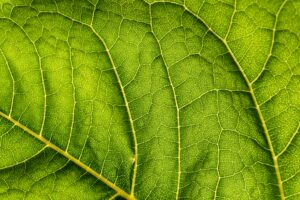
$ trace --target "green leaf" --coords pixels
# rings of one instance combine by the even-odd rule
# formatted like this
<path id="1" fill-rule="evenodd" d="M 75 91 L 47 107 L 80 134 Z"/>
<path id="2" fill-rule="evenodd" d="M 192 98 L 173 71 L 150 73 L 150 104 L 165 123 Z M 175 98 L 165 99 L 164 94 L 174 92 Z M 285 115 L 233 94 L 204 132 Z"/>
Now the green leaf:
<path id="1" fill-rule="evenodd" d="M 213 199 L 300 199 L 300 108 L 300 0 L 261 1 L 241 0 L 170 0 L 162 2 L 151 0 L 0 0 L 0 199 L 26 199 L 30 200 L 63 199 Z"/>

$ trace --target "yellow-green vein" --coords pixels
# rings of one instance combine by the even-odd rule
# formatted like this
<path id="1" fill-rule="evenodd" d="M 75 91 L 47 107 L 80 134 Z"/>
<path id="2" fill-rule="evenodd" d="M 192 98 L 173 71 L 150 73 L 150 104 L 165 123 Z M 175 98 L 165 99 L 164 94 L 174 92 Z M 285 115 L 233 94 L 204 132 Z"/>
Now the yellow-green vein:
<path id="1" fill-rule="evenodd" d="M 16 82 L 13 75 L 12 71 L 10 67 L 7 59 L 4 53 L 0 47 L 0 52 L 4 59 L 8 69 L 10 76 L 12 80 L 12 96 L 10 106 L 9 116 L 11 116 L 14 104 L 15 92 L 15 82 Z"/>
<path id="2" fill-rule="evenodd" d="M 1 18 L 4 19 L 8 20 L 15 25 L 21 29 L 22 31 L 26 36 L 30 42 L 33 46 L 38 58 L 39 65 L 39 69 L 40 73 L 42 86 L 43 92 L 44 103 L 43 110 L 43 117 L 41 127 L 39 134 L 42 135 L 44 128 L 46 118 L 47 108 L 47 94 L 46 89 L 44 76 L 44 72 L 42 68 L 41 57 L 34 42 L 29 36 L 22 26 L 18 25 L 16 22 L 9 18 L 3 17 Z M 11 113 L 10 114 L 11 116 Z"/>
<path id="3" fill-rule="evenodd" d="M 157 3 L 167 3 L 177 5 L 184 8 L 184 10 L 190 13 L 191 14 L 206 26 L 206 28 L 220 40 L 225 46 L 229 53 L 244 79 L 249 89 L 250 94 L 253 102 L 258 114 L 259 119 L 261 123 L 263 130 L 265 136 L 271 153 L 271 155 L 273 162 L 277 180 L 278 184 L 279 193 L 280 193 L 281 200 L 285 200 L 285 196 L 283 186 L 283 184 L 279 168 L 278 159 L 278 158 L 275 154 L 275 153 L 270 135 L 265 121 L 259 105 L 253 90 L 252 84 L 249 80 L 244 71 L 242 67 L 235 56 L 232 50 L 228 44 L 227 40 L 223 38 L 212 29 L 211 28 L 202 18 L 192 12 L 189 8 L 184 5 L 181 5 L 181 4 L 168 1 L 163 1 L 165 2 L 154 2 Z"/>
<path id="4" fill-rule="evenodd" d="M 90 27 L 94 33 L 100 40 L 103 44 L 113 68 L 113 70 L 116 76 L 124 101 L 130 124 L 132 134 L 133 138 L 134 146 L 134 165 L 131 189 L 131 196 L 134 197 L 134 191 L 137 173 L 138 159 L 138 145 L 137 141 L 136 132 L 134 126 L 133 118 L 129 107 L 129 103 L 126 95 L 125 90 L 119 75 L 115 64 L 111 55 L 110 51 L 102 37 L 98 34 L 92 26 L 90 26 Z"/>
<path id="5" fill-rule="evenodd" d="M 272 31 L 272 39 L 270 47 L 269 53 L 267 57 L 261 70 L 254 80 L 251 81 L 251 85 L 252 84 L 258 80 L 261 76 L 265 69 L 265 68 L 269 61 L 271 57 L 275 41 L 275 35 L 278 22 L 278 17 L 280 13 L 287 1 L 288 0 L 285 0 L 281 5 L 277 12 L 275 16 L 275 20 Z"/>
<path id="6" fill-rule="evenodd" d="M 50 148 L 62 155 L 83 169 L 87 172 L 94 176 L 101 181 L 114 190 L 121 196 L 126 199 L 130 200 L 134 200 L 135 198 L 123 190 L 94 170 L 67 152 L 63 150 L 59 147 L 49 141 L 39 134 L 38 134 L 24 125 L 4 113 L 0 111 L 0 116 L 11 122 L 14 126 L 18 127 L 41 142 L 45 144 L 45 146 Z"/>
<path id="7" fill-rule="evenodd" d="M 165 66 L 168 78 L 169 83 L 171 87 L 174 101 L 176 109 L 177 127 L 177 134 L 178 152 L 178 156 L 177 154 L 178 160 L 178 169 L 177 183 L 176 196 L 176 200 L 179 199 L 180 186 L 181 174 L 181 133 L 180 114 L 180 110 L 174 85 L 171 79 L 171 75 L 170 74 L 169 69 L 163 56 L 162 49 L 162 48 L 158 39 L 154 33 L 153 29 L 151 13 L 151 5 L 149 5 L 150 18 L 151 22 L 150 24 L 151 30 L 156 41 L 158 45 L 160 52 L 161 57 L 163 62 L 164 67 Z"/>
<path id="8" fill-rule="evenodd" d="M 78 23 L 91 29 L 92 31 L 95 35 L 100 41 L 103 45 L 108 56 L 114 72 L 118 82 L 122 95 L 125 105 L 129 120 L 133 139 L 134 147 L 134 164 L 132 181 L 131 190 L 131 198 L 134 198 L 134 191 L 137 174 L 138 160 L 138 145 L 137 141 L 136 132 L 134 126 L 132 115 L 129 107 L 129 103 L 125 92 L 124 87 L 120 78 L 115 64 L 110 52 L 110 50 L 107 46 L 104 40 L 97 32 L 92 25 L 87 24 L 71 18 L 59 12 L 53 12 L 46 11 L 42 12 L 38 12 L 41 13 L 47 13 L 58 14 L 70 20 Z"/>

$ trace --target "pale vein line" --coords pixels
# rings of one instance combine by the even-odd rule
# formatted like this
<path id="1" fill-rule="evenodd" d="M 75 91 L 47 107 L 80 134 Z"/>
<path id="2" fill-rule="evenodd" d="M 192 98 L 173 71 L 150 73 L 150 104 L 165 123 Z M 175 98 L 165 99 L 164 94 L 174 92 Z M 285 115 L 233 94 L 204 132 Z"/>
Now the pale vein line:
<path id="1" fill-rule="evenodd" d="M 199 100 L 204 96 L 212 92 L 225 91 L 232 93 L 234 92 L 241 93 L 249 93 L 249 91 L 245 90 L 236 90 L 220 89 L 213 89 L 211 90 L 207 90 L 207 91 L 203 93 L 199 96 L 193 99 L 189 102 L 184 105 L 182 105 L 179 109 L 181 110 L 185 108 L 190 105 L 191 105 L 198 100 Z"/>
<path id="2" fill-rule="evenodd" d="M 289 141 L 286 145 L 282 150 L 281 152 L 277 154 L 277 158 L 281 156 L 288 148 L 292 143 L 292 142 L 297 134 L 298 134 L 300 126 L 300 122 L 296 130 L 292 136 Z"/>
<path id="3" fill-rule="evenodd" d="M 100 40 L 103 45 L 108 56 L 113 69 L 115 75 L 117 79 L 122 95 L 125 105 L 129 120 L 133 139 L 134 147 L 134 165 L 132 181 L 131 190 L 130 195 L 131 199 L 135 199 L 134 194 L 135 184 L 137 175 L 138 159 L 138 145 L 137 140 L 136 133 L 131 112 L 125 91 L 125 90 L 119 75 L 115 64 L 111 55 L 110 50 L 107 46 L 105 41 L 104 40 L 96 31 L 93 26 L 84 23 L 71 18 L 59 12 L 56 13 L 78 23 L 83 25 L 89 27 L 95 35 Z M 49 12 L 47 13 L 52 13 L 50 12 Z"/>
<path id="4" fill-rule="evenodd" d="M 94 6 L 93 4 L 94 8 L 92 14 L 91 22 L 89 26 L 92 26 L 94 22 L 95 15 L 98 3 L 99 3 L 99 0 L 98 0 Z"/>
<path id="5" fill-rule="evenodd" d="M 11 77 L 12 81 L 12 95 L 10 107 L 9 116 L 11 116 L 14 104 L 15 90 L 15 81 L 12 71 L 10 67 L 7 59 L 4 53 L 0 47 L 0 52 L 2 55 L 5 61 Z"/>
<path id="6" fill-rule="evenodd" d="M 20 26 L 15 22 L 11 19 L 6 17 L 2 17 L 2 19 L 6 19 L 13 23 L 14 24 L 21 29 L 24 34 L 25 34 L 28 39 L 32 44 L 38 57 L 39 63 L 39 68 L 41 77 L 42 87 L 43 87 L 44 99 L 43 117 L 42 123 L 40 131 L 40 133 L 38 134 L 42 135 L 42 131 L 43 133 L 46 118 L 47 106 L 47 96 L 44 77 L 41 61 L 41 58 L 38 51 L 36 46 L 34 42 L 31 39 L 27 33 L 22 26 Z"/>
<path id="7" fill-rule="evenodd" d="M 111 115 L 109 127 L 108 126 L 109 137 L 107 146 L 107 150 L 105 154 L 101 168 L 100 174 L 101 172 L 101 175 L 104 169 L 107 157 L 110 151 L 111 142 L 111 138 L 112 134 L 110 133 L 113 119 L 113 115 Z"/>
<path id="8" fill-rule="evenodd" d="M 123 190 L 113 183 L 97 172 L 67 152 L 63 150 L 59 147 L 49 141 L 42 136 L 40 134 L 36 133 L 24 125 L 7 115 L 0 111 L 0 116 L 11 122 L 13 125 L 18 127 L 30 135 L 37 139 L 48 147 L 52 149 L 68 159 L 72 161 L 72 162 L 80 167 L 101 181 L 114 190 L 121 196 L 126 199 L 131 200 L 135 200 L 135 198 Z"/>
<path id="9" fill-rule="evenodd" d="M 19 26 L 23 31 L 26 35 L 33 45 L 37 54 L 39 62 L 39 66 L 40 70 L 41 80 L 43 89 L 44 97 L 44 102 L 43 115 L 43 119 L 40 132 L 39 134 L 42 135 L 43 132 L 46 119 L 47 105 L 47 96 L 44 77 L 41 61 L 41 58 L 38 51 L 36 46 L 34 42 L 33 42 L 25 31 L 21 26 Z"/>
<path id="10" fill-rule="evenodd" d="M 87 24 L 71 18 L 67 16 L 60 12 L 52 12 L 47 11 L 38 13 L 53 13 L 58 14 L 70 20 L 78 23 L 91 29 L 92 31 L 102 43 L 108 56 L 113 69 L 115 75 L 117 79 L 122 95 L 125 105 L 129 120 L 133 139 L 134 147 L 134 165 L 132 181 L 131 190 L 130 195 L 131 199 L 135 199 L 134 194 L 135 184 L 137 175 L 138 159 L 138 146 L 135 128 L 134 127 L 134 123 L 129 105 L 125 91 L 124 87 L 119 76 L 116 66 L 111 55 L 110 50 L 107 46 L 105 41 L 104 40 L 97 32 L 92 25 L 94 24 L 88 24 Z M 95 14 L 96 8 L 95 8 L 99 2 L 99 0 L 96 5 L 94 7 L 93 14 L 92 18 L 93 18 Z M 93 19 L 91 23 L 92 23 L 94 19 Z"/>
<path id="11" fill-rule="evenodd" d="M 116 189 L 117 187 L 120 191 L 121 190 L 119 194 L 123 197 L 129 200 L 135 200 L 134 194 L 134 190 L 136 179 L 138 163 L 138 145 L 136 136 L 136 132 L 134 127 L 133 120 L 126 95 L 119 76 L 117 71 L 113 60 L 109 49 L 106 44 L 102 38 L 91 25 L 82 22 L 71 18 L 58 11 L 53 12 L 49 11 L 42 11 L 38 14 L 43 13 L 58 14 L 70 20 L 78 23 L 91 29 L 92 31 L 102 43 L 109 58 L 118 81 L 122 94 L 125 104 L 129 119 L 132 132 L 133 139 L 134 145 L 134 167 L 133 174 L 131 191 L 130 195 L 117 186 L 101 175 L 89 167 L 88 166 L 86 167 L 90 169 L 99 175 L 98 176 L 97 178 L 101 176 L 102 178 L 100 180 L 104 182 L 106 184 L 113 189 L 117 191 Z M 8 19 L 12 21 L 11 19 L 5 17 L 4 19 Z M 90 172 L 88 173 L 90 173 L 95 176 L 95 175 Z M 27 35 L 25 31 L 23 32 Z M 1 115 L 1 110 L 0 112 L 0 117 Z M 67 152 L 65 153 L 69 155 Z M 84 165 L 86 164 L 81 163 Z M 41 134 L 40 137 L 42 137 Z M 111 186 L 114 185 L 114 187 Z"/>
<path id="12" fill-rule="evenodd" d="M 279 168 L 278 160 L 275 154 L 275 150 L 274 150 L 271 138 L 265 121 L 259 105 L 255 96 L 251 82 L 250 82 L 241 66 L 233 53 L 226 40 L 222 40 L 224 44 L 228 50 L 231 56 L 238 67 L 245 80 L 250 91 L 251 96 L 255 106 L 258 113 L 259 118 L 262 124 L 262 126 L 265 136 L 267 140 L 268 145 L 270 149 L 271 154 L 274 164 L 278 185 L 279 190 L 281 199 L 284 200 L 285 198 L 285 196 L 283 188 L 282 180 Z"/>
<path id="13" fill-rule="evenodd" d="M 109 200 L 114 200 L 120 195 L 117 193 L 115 194 L 108 199 Z"/>
<path id="14" fill-rule="evenodd" d="M 110 51 L 106 45 L 106 44 L 104 41 L 92 27 L 91 28 L 95 34 L 96 34 L 103 44 L 106 50 L 108 56 L 113 67 L 113 70 L 117 78 L 118 83 L 121 90 L 122 95 L 124 100 L 126 109 L 128 114 L 129 119 L 132 133 L 133 137 L 135 155 L 134 156 L 134 166 L 132 182 L 131 191 L 131 196 L 133 199 L 134 195 L 134 191 L 137 173 L 138 159 L 138 146 L 135 128 L 134 127 L 132 115 L 130 110 L 129 105 L 125 91 L 122 83 L 111 55 Z"/>
<path id="15" fill-rule="evenodd" d="M 163 63 L 166 69 L 168 80 L 172 89 L 172 92 L 175 105 L 176 109 L 177 125 L 177 133 L 178 153 L 177 158 L 178 156 L 178 168 L 177 185 L 176 196 L 176 200 L 179 199 L 180 186 L 181 174 L 181 133 L 180 114 L 180 110 L 174 85 L 171 79 L 171 77 L 169 69 L 166 63 L 163 55 L 162 48 L 158 39 L 154 33 L 152 22 L 152 17 L 151 15 L 150 18 L 150 24 L 151 30 L 153 34 L 152 34 L 156 41 L 158 45 Z M 149 5 L 149 8 L 150 16 L 152 12 L 151 9 L 152 5 Z"/>
<path id="16" fill-rule="evenodd" d="M 90 133 L 90 132 L 92 128 L 92 124 L 94 124 L 94 116 L 92 113 L 90 118 L 91 122 L 88 130 L 88 132 L 85 139 L 84 144 L 81 151 L 79 158 L 79 160 L 82 156 L 88 140 Z M 92 100 L 92 109 L 91 113 L 95 112 L 94 111 L 94 102 L 96 101 L 98 92 L 99 91 L 99 87 L 100 83 L 99 83 L 101 79 L 102 72 L 101 72 L 98 78 L 96 91 Z"/>
<path id="17" fill-rule="evenodd" d="M 236 3 L 237 5 L 237 0 L 234 0 L 234 10 L 231 17 L 230 24 L 224 39 L 226 40 L 229 34 L 233 24 L 233 19 L 235 15 L 236 11 L 236 6 L 237 8 Z"/>
<path id="18" fill-rule="evenodd" d="M 69 47 L 69 56 L 71 68 L 71 74 L 72 92 L 73 101 L 72 114 L 72 118 L 70 130 L 69 137 L 66 149 L 67 152 L 72 138 L 72 135 L 74 127 L 75 119 L 76 101 L 76 90 L 74 82 L 74 66 L 72 60 L 72 51 L 71 46 L 69 42 L 70 33 L 70 29 L 68 32 L 67 41 L 67 43 Z M 72 24 L 70 28 L 71 29 L 73 25 L 73 21 L 72 20 Z"/>
<path id="19" fill-rule="evenodd" d="M 252 84 L 258 80 L 261 76 L 262 74 L 265 70 L 266 66 L 268 63 L 272 55 L 274 45 L 275 41 L 275 35 L 277 27 L 278 19 L 279 14 L 280 16 L 281 11 L 286 3 L 287 1 L 288 0 L 284 0 L 284 1 L 277 12 L 275 16 L 275 20 L 274 25 L 272 31 L 272 39 L 269 53 L 263 66 L 260 72 L 257 76 L 251 83 Z"/>
<path id="20" fill-rule="evenodd" d="M 26 164 L 26 162 L 27 162 L 31 159 L 37 156 L 44 151 L 47 147 L 45 146 L 39 150 L 34 154 L 30 157 L 25 159 L 20 162 L 16 161 L 16 163 L 9 165 L 8 165 L 4 167 L 0 168 L 1 171 L 4 170 L 8 169 L 20 164 Z M 14 128 L 14 126 L 12 126 L 10 131 L 12 131 Z"/>
<path id="21" fill-rule="evenodd" d="M 84 24 L 89 27 L 102 43 L 108 56 L 113 69 L 115 75 L 117 79 L 119 87 L 120 87 L 122 95 L 125 105 L 128 116 L 130 123 L 131 130 L 133 139 L 134 147 L 134 165 L 132 181 L 131 190 L 130 194 L 133 199 L 134 197 L 134 192 L 137 174 L 138 160 L 138 146 L 135 128 L 133 119 L 126 94 L 125 91 L 123 84 L 121 80 L 115 64 L 109 49 L 106 43 L 102 37 L 98 34 L 92 25 L 90 25 Z"/>
<path id="22" fill-rule="evenodd" d="M 228 41 L 224 39 L 213 30 L 201 17 L 196 15 L 185 6 L 178 3 L 177 3 L 166 1 L 161 3 L 167 3 L 177 5 L 184 8 L 185 10 L 191 14 L 205 25 L 209 31 L 213 34 L 224 44 L 233 60 L 236 64 L 248 87 L 254 104 L 258 114 L 263 130 L 264 133 L 267 140 L 268 145 L 270 149 L 271 155 L 274 165 L 274 167 L 278 184 L 279 191 L 281 199 L 281 200 L 285 200 L 285 196 L 283 188 L 282 180 L 279 168 L 278 159 L 275 154 L 275 153 L 270 135 L 266 124 L 259 105 L 258 103 L 252 87 L 252 83 L 249 80 L 244 71 L 227 42 Z"/>
<path id="23" fill-rule="evenodd" d="M 295 178 L 295 177 L 299 175 L 300 171 L 300 170 L 297 170 L 297 171 L 292 174 L 294 175 L 289 175 L 291 176 L 283 180 L 283 184 L 285 182 L 291 181 L 290 180 Z"/>
<path id="24" fill-rule="evenodd" d="M 91 25 L 87 24 L 71 18 L 59 12 L 44 11 L 39 13 L 48 13 L 57 14 L 62 16 L 70 20 L 78 23 L 91 29 L 92 31 L 95 35 L 102 43 L 108 56 L 119 85 L 125 105 L 129 120 L 133 139 L 134 147 L 134 165 L 132 182 L 130 198 L 128 199 L 135 199 L 134 194 L 134 189 L 136 180 L 138 163 L 138 146 L 135 128 L 134 127 L 133 120 L 129 106 L 129 105 L 125 91 L 118 73 L 112 57 L 110 51 L 102 37 L 101 37 Z"/>
<path id="25" fill-rule="evenodd" d="M 220 140 L 222 132 L 222 129 L 219 116 L 220 109 L 219 108 L 219 91 L 217 91 L 217 106 L 218 110 L 217 115 L 218 122 L 221 128 L 221 130 L 219 134 L 218 141 L 216 145 L 217 145 L 218 152 L 217 157 L 218 157 L 217 164 L 217 170 L 218 178 L 215 189 L 214 196 L 214 200 L 216 200 L 218 196 L 217 195 L 220 182 L 221 178 L 219 170 L 220 168 Z"/>
<path id="26" fill-rule="evenodd" d="M 298 192 L 287 196 L 286 199 L 296 196 L 300 195 L 300 192 Z"/>

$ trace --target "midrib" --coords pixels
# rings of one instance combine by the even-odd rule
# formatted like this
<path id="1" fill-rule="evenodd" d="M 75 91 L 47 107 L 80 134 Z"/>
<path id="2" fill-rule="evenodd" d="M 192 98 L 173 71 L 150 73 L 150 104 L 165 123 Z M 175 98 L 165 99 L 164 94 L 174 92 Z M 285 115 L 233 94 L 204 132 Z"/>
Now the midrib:
<path id="1" fill-rule="evenodd" d="M 101 181 L 105 184 L 112 189 L 116 191 L 116 193 L 123 197 L 124 198 L 130 200 L 135 200 L 135 198 L 131 195 L 126 192 L 122 189 L 97 172 L 82 162 L 81 161 L 59 147 L 52 143 L 48 140 L 39 134 L 30 129 L 16 120 L 11 117 L 0 111 L 0 116 L 11 122 L 14 126 L 18 127 L 23 130 L 30 135 L 37 139 L 41 142 L 45 144 L 45 146 L 50 148 L 57 152 L 63 156 L 70 160 L 75 164 L 83 169 Z"/>

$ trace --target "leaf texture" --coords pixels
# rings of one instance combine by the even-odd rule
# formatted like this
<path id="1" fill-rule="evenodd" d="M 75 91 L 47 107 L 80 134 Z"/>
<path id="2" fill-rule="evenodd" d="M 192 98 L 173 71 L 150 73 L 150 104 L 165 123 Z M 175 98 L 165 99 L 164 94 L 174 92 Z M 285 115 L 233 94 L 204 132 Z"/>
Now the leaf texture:
<path id="1" fill-rule="evenodd" d="M 171 0 L 165 1 L 139 0 L 0 0 L 0 199 L 58 199 L 112 199 L 300 199 L 300 141 L 298 136 L 300 123 L 300 0 L 261 1 L 247 0 Z"/>

